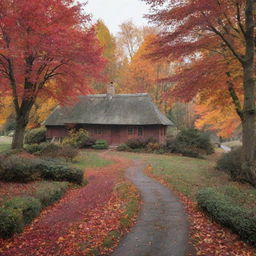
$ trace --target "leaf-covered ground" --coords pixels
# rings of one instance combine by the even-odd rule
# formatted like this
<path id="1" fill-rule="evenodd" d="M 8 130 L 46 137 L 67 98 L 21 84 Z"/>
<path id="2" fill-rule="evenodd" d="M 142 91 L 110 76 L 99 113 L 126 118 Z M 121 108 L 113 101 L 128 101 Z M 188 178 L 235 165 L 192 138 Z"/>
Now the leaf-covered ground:
<path id="1" fill-rule="evenodd" d="M 6 182 L 0 181 L 0 204 L 6 200 L 10 199 L 13 197 L 17 196 L 30 195 L 34 192 L 40 187 L 45 184 L 50 184 L 53 182 L 49 181 L 37 181 L 28 183 Z M 98 156 L 95 152 L 91 151 L 90 152 L 86 151 L 82 151 L 74 164 L 74 166 L 78 167 L 79 168 L 85 168 L 100 167 L 110 165 L 113 161 Z M 24 152 L 23 153 L 19 153 L 18 155 L 25 158 L 32 158 L 36 157 L 32 155 Z M 1 149 L 1 145 L 0 143 L 0 147 Z"/>
<path id="2" fill-rule="evenodd" d="M 105 167 L 86 169 L 86 176 L 89 181 L 88 185 L 84 187 L 68 191 L 64 197 L 59 202 L 48 208 L 29 226 L 25 229 L 23 233 L 16 235 L 12 238 L 7 240 L 0 240 L 0 255 L 11 256 L 19 256 L 38 255 L 43 256 L 74 255 L 103 255 L 109 253 L 115 245 L 120 236 L 131 223 L 134 218 L 134 214 L 127 218 L 127 204 L 132 200 L 138 196 L 131 185 L 130 194 L 126 197 L 122 196 L 116 188 L 124 182 L 123 177 L 123 170 L 129 166 L 129 161 L 119 157 L 110 156 L 114 163 Z M 104 157 L 109 159 L 109 156 Z M 136 209 L 132 212 L 135 213 Z"/>

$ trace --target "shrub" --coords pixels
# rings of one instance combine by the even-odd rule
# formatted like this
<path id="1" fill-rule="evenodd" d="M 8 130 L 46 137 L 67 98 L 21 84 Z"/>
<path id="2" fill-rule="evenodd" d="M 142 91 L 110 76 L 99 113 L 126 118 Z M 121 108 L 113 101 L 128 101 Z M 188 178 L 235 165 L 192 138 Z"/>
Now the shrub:
<path id="1" fill-rule="evenodd" d="M 23 219 L 21 212 L 15 209 L 11 208 L 5 208 L 1 207 L 0 210 L 0 237 L 4 238 L 8 238 L 12 236 L 14 233 L 18 233 L 22 232 L 24 224 Z"/>
<path id="2" fill-rule="evenodd" d="M 132 149 L 137 149 L 142 148 L 146 146 L 146 142 L 142 140 L 137 138 L 132 138 L 134 139 L 130 139 L 126 142 L 127 146 L 131 148 Z"/>
<path id="3" fill-rule="evenodd" d="M 25 145 L 25 149 L 28 153 L 33 154 L 39 154 L 50 144 L 46 143 L 42 143 L 40 144 L 31 144 Z"/>
<path id="4" fill-rule="evenodd" d="M 34 218 L 38 216 L 41 210 L 42 206 L 39 200 L 33 197 L 27 197 L 29 196 L 25 197 L 15 197 L 12 199 L 6 202 L 3 207 L 16 210 L 20 212 L 23 218 L 24 224 L 29 224 Z"/>
<path id="5" fill-rule="evenodd" d="M 12 156 L 2 159 L 0 165 L 1 165 L 0 170 L 0 180 L 10 181 L 21 182 L 28 182 L 40 179 L 41 175 L 41 171 L 37 167 L 35 163 L 37 159 L 31 159 L 23 158 L 13 155 Z"/>
<path id="6" fill-rule="evenodd" d="M 150 143 L 158 143 L 158 142 L 155 138 L 151 137 L 148 138 L 144 140 L 144 144 L 147 145 Z"/>
<path id="7" fill-rule="evenodd" d="M 103 140 L 97 140 L 94 146 L 92 147 L 95 149 L 107 149 L 108 148 L 108 144 L 107 141 Z"/>
<path id="8" fill-rule="evenodd" d="M 148 152 L 152 152 L 157 151 L 161 149 L 161 145 L 159 143 L 155 143 L 152 142 L 148 143 L 146 147 Z"/>
<path id="9" fill-rule="evenodd" d="M 218 169 L 226 172 L 234 179 L 236 179 L 240 172 L 241 168 L 241 148 L 237 148 L 237 149 L 231 151 L 227 153 L 223 154 L 217 162 L 217 167 Z"/>
<path id="10" fill-rule="evenodd" d="M 52 204 L 56 201 L 60 199 L 66 191 L 69 186 L 69 183 L 65 182 L 55 182 L 51 183 L 46 183 L 41 185 L 36 191 L 33 195 L 35 198 L 39 199 L 43 207 L 46 207 Z"/>
<path id="11" fill-rule="evenodd" d="M 197 197 L 198 204 L 201 209 L 205 211 L 215 220 L 221 224 L 232 229 L 236 233 L 243 239 L 250 242 L 255 245 L 256 243 L 256 216 L 250 211 L 244 208 L 237 206 L 235 202 L 233 203 L 228 197 L 223 194 L 219 193 L 211 188 L 201 190 L 198 194 Z"/>
<path id="12" fill-rule="evenodd" d="M 52 143 L 45 145 L 40 152 L 40 155 L 44 157 L 52 158 L 56 158 L 59 157 L 61 150 L 61 146 L 57 144 Z"/>
<path id="13" fill-rule="evenodd" d="M 88 132 L 86 131 L 87 130 L 81 129 L 77 131 L 75 130 L 70 131 L 69 135 L 70 136 L 64 139 L 63 144 L 67 144 L 77 148 L 89 148 L 93 146 L 95 144 L 96 140 L 90 137 Z"/>
<path id="14" fill-rule="evenodd" d="M 131 148 L 126 144 L 120 144 L 117 148 L 118 151 L 131 151 Z"/>
<path id="15" fill-rule="evenodd" d="M 60 153 L 59 151 L 59 156 L 65 158 L 66 161 L 73 161 L 76 156 L 78 155 L 79 151 L 78 149 L 73 147 L 70 145 L 63 145 L 61 148 Z"/>
<path id="16" fill-rule="evenodd" d="M 44 160 L 36 158 L 30 159 L 14 156 L 10 157 L 2 160 L 0 164 L 0 180 L 11 181 L 26 182 L 40 179 L 40 178 L 53 180 L 56 181 L 68 181 L 80 184 L 82 184 L 83 180 L 83 171 L 79 169 L 69 166 L 65 164 L 60 161 L 52 160 Z"/>
<path id="17" fill-rule="evenodd" d="M 73 167 L 61 164 L 57 164 L 53 162 L 49 161 L 44 161 L 40 164 L 40 168 L 42 172 L 42 178 L 46 179 L 47 180 L 62 181 L 66 181 L 73 182 L 78 184 L 82 184 L 83 180 L 83 171 L 80 169 Z"/>
<path id="18" fill-rule="evenodd" d="M 177 142 L 179 145 L 183 145 L 189 147 L 193 149 L 194 148 L 195 149 L 204 151 L 206 154 L 210 154 L 214 152 L 214 150 L 212 145 L 210 142 L 210 138 L 209 134 L 200 132 L 199 130 L 192 128 L 188 128 L 190 129 L 183 129 L 177 136 Z"/>
<path id="19" fill-rule="evenodd" d="M 26 133 L 25 140 L 25 144 L 38 144 L 46 141 L 46 128 L 40 127 L 42 128 L 38 128 L 30 130 Z"/>
<path id="20" fill-rule="evenodd" d="M 194 157 L 198 157 L 202 154 L 210 154 L 214 152 L 213 146 L 210 142 L 210 138 L 209 134 L 200 132 L 201 131 L 191 128 L 187 129 L 185 129 L 180 132 L 175 139 L 175 137 L 169 137 L 167 140 L 167 148 L 169 152 L 174 153 L 180 153 L 185 156 Z"/>

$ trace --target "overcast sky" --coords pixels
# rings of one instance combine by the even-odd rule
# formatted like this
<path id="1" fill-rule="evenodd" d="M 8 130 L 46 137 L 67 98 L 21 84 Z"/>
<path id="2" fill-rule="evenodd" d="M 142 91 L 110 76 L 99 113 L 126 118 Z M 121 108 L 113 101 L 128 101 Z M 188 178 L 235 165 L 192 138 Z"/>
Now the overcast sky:
<path id="1" fill-rule="evenodd" d="M 119 26 L 122 22 L 126 21 L 131 20 L 138 26 L 142 26 L 147 24 L 147 20 L 142 17 L 148 13 L 148 8 L 145 3 L 140 0 L 87 0 L 88 2 L 86 9 L 89 12 L 93 15 L 94 19 L 102 19 L 112 33 L 115 34 L 119 31 Z"/>

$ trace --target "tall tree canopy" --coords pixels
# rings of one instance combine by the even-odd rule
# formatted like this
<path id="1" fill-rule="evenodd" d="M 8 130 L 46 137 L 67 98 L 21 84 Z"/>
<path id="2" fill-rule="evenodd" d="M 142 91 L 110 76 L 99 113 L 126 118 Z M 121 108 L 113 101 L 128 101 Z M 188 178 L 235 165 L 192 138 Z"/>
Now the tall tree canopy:
<path id="1" fill-rule="evenodd" d="M 103 52 L 103 56 L 106 60 L 106 64 L 102 72 L 102 74 L 105 79 L 105 81 L 101 81 L 97 80 L 94 84 L 94 89 L 99 93 L 106 93 L 106 83 L 108 83 L 115 80 L 117 69 L 116 47 L 116 43 L 115 39 L 111 34 L 109 30 L 103 21 L 99 20 L 95 25 L 96 34 L 102 48 Z"/>
<path id="2" fill-rule="evenodd" d="M 256 6 L 254 0 L 197 0 L 193 1 L 187 0 L 183 1 L 177 0 L 143 0 L 152 6 L 154 13 L 150 15 L 151 20 L 161 25 L 164 29 L 159 41 L 160 47 L 157 56 L 163 56 L 170 55 L 178 58 L 182 57 L 187 61 L 202 62 L 192 73 L 187 70 L 186 74 L 182 77 L 186 80 L 189 73 L 191 79 L 195 84 L 190 87 L 185 81 L 182 85 L 183 95 L 191 97 L 195 96 L 202 86 L 208 86 L 208 83 L 217 79 L 210 71 L 217 65 L 219 69 L 218 77 L 226 78 L 226 85 L 224 89 L 228 89 L 237 113 L 241 119 L 243 130 L 243 158 L 242 171 L 239 177 L 256 185 L 256 176 L 254 156 L 255 146 L 255 121 L 256 116 L 255 107 L 255 34 L 254 30 L 255 26 L 255 10 Z M 239 98 L 233 79 L 230 68 L 221 69 L 223 65 L 229 66 L 235 62 L 241 73 L 243 103 Z M 205 84 L 197 83 L 196 82 L 198 77 L 204 77 Z M 216 86 L 207 89 L 210 91 L 220 85 L 217 81 L 212 83 Z M 206 55 L 206 59 L 202 60 Z"/>
<path id="3" fill-rule="evenodd" d="M 144 93 L 146 92 L 150 94 L 154 101 L 159 107 L 159 108 L 166 113 L 171 102 L 163 99 L 166 93 L 171 86 L 168 81 L 157 82 L 165 77 L 169 75 L 172 70 L 172 68 L 167 59 L 157 60 L 159 61 L 153 61 L 147 57 L 153 50 L 150 45 L 156 40 L 156 34 L 150 34 L 145 37 L 143 42 L 139 48 L 134 54 L 131 60 L 122 71 L 121 76 L 121 84 L 125 84 L 125 88 L 121 88 L 122 92 L 135 93 Z"/>
<path id="4" fill-rule="evenodd" d="M 74 0 L 36 0 L 28 2 L 27 0 L 2 0 L 0 3 L 0 89 L 1 95 L 7 95 L 12 97 L 16 116 L 16 127 L 12 147 L 15 148 L 21 148 L 23 144 L 24 131 L 29 121 L 29 114 L 38 96 L 43 94 L 47 94 L 57 99 L 61 102 L 69 101 L 79 94 L 88 92 L 91 79 L 99 74 L 104 62 L 101 56 L 101 50 L 96 39 L 94 30 L 88 26 L 89 16 L 83 14 L 81 5 Z"/>

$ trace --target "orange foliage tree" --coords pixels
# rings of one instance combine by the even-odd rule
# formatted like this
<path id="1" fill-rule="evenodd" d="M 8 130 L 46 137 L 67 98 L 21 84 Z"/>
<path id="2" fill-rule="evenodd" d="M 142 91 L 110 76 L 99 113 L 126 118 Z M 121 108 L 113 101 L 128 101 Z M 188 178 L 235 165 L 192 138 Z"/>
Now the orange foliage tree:
<path id="1" fill-rule="evenodd" d="M 132 57 L 130 62 L 123 68 L 121 76 L 121 83 L 125 86 L 122 88 L 120 88 L 122 92 L 131 93 L 149 93 L 154 101 L 163 111 L 167 112 L 170 102 L 167 100 L 163 100 L 164 95 L 169 89 L 171 85 L 168 81 L 158 82 L 163 78 L 170 74 L 172 68 L 167 59 L 166 60 L 162 59 L 157 61 L 149 59 L 148 56 L 153 50 L 151 47 L 152 43 L 156 40 L 156 35 L 152 34 L 148 34 L 144 39 L 144 41 L 136 53 Z"/>
<path id="2" fill-rule="evenodd" d="M 1 94 L 11 96 L 13 101 L 16 118 L 16 124 L 15 133 L 13 139 L 12 148 L 22 148 L 25 129 L 29 121 L 29 114 L 38 97 L 43 94 L 56 98 L 59 102 L 72 101 L 76 95 L 83 93 L 84 94 L 90 90 L 89 85 L 91 78 L 97 76 L 102 67 L 104 62 L 101 56 L 101 50 L 96 39 L 94 30 L 89 27 L 89 16 L 82 13 L 82 6 L 73 0 L 36 0 L 28 2 L 25 0 L 1 0 L 0 5 L 0 89 Z M 51 86 L 51 81 L 54 81 L 54 87 Z"/>
<path id="3" fill-rule="evenodd" d="M 200 87 L 204 89 L 209 86 L 209 81 L 217 81 L 209 91 L 219 88 L 220 84 L 217 77 L 228 78 L 223 89 L 227 88 L 226 84 L 231 80 L 230 69 L 222 69 L 221 64 L 227 65 L 231 64 L 225 60 L 226 52 L 228 56 L 232 56 L 232 61 L 237 62 L 241 73 L 243 103 L 239 99 L 239 95 L 236 91 L 233 83 L 228 84 L 228 89 L 237 113 L 242 123 L 243 145 L 242 157 L 243 161 L 242 167 L 239 178 L 254 184 L 256 184 L 256 176 L 254 156 L 255 154 L 255 123 L 256 119 L 255 100 L 255 80 L 254 76 L 255 70 L 255 15 L 256 5 L 254 0 L 214 0 L 210 1 L 206 0 L 185 1 L 175 0 L 144 0 L 151 5 L 154 12 L 150 17 L 153 21 L 164 26 L 167 29 L 160 35 L 158 56 L 163 56 L 170 55 L 173 57 L 183 57 L 185 61 L 194 61 L 198 62 L 198 69 L 188 72 L 187 70 L 186 75 L 190 73 L 190 77 L 192 86 L 187 85 L 182 87 L 183 95 L 191 97 L 196 95 L 200 91 Z M 206 83 L 202 84 L 197 82 L 197 85 L 193 86 L 199 78 Z M 219 69 L 216 76 L 210 72 L 215 69 Z M 208 59 L 206 59 L 200 57 L 206 54 Z M 184 75 L 180 79 L 187 79 Z M 221 48 L 220 55 L 218 50 Z"/>
<path id="4" fill-rule="evenodd" d="M 109 83 L 110 81 L 114 81 L 116 77 L 117 68 L 116 51 L 116 41 L 114 36 L 112 36 L 109 30 L 103 21 L 99 20 L 95 25 L 95 29 L 97 37 L 102 48 L 103 52 L 102 54 L 106 61 L 106 65 L 102 71 L 102 74 L 103 78 L 101 82 L 98 78 L 97 81 L 93 83 L 93 86 L 97 93 L 105 93 L 106 91 L 106 83 Z"/>

